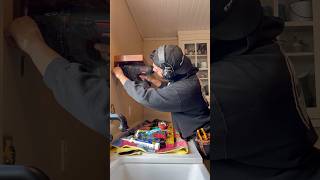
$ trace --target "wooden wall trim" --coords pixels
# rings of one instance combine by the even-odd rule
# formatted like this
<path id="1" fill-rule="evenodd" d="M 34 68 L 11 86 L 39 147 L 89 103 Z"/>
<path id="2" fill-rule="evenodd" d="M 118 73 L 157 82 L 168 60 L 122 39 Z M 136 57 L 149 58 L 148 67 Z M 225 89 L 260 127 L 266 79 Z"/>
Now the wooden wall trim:
<path id="1" fill-rule="evenodd" d="M 0 1 L 0 143 L 2 147 L 2 144 L 3 128 L 5 117 L 5 105 L 4 107 L 5 102 L 4 98 L 5 78 L 5 62 L 8 56 L 6 45 L 5 43 L 4 32 L 12 20 L 12 10 L 13 0 L 6 0 L 4 1 Z M 0 164 L 2 161 L 2 151 L 0 151 Z"/>

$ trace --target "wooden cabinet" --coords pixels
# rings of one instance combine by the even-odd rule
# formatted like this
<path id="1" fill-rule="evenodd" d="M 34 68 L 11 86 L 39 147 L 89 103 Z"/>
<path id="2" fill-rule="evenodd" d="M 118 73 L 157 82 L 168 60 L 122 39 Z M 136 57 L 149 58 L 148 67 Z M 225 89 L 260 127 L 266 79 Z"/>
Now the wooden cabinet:
<path id="1" fill-rule="evenodd" d="M 284 53 L 291 61 L 294 67 L 296 75 L 302 87 L 305 98 L 305 102 L 308 108 L 308 112 L 315 126 L 320 126 L 320 40 L 320 12 L 319 14 L 320 2 L 317 0 L 306 0 L 302 1 L 294 0 L 262 0 L 265 14 L 280 17 L 285 21 L 285 28 L 283 33 L 278 38 L 279 43 L 283 49 Z"/>
<path id="2" fill-rule="evenodd" d="M 206 98 L 209 103 L 210 99 L 210 31 L 202 30 L 200 31 L 179 31 L 178 34 L 178 39 L 180 48 L 183 50 L 185 55 L 190 58 L 193 65 L 199 69 L 199 71 L 197 74 L 198 78 L 199 78 L 202 89 L 202 93 Z"/>

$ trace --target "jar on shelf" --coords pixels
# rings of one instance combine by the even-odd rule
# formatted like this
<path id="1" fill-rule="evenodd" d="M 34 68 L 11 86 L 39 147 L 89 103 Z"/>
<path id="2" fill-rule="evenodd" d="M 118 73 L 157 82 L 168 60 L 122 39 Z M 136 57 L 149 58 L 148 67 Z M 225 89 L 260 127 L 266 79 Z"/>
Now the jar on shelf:
<path id="1" fill-rule="evenodd" d="M 306 48 L 307 44 L 302 40 L 297 38 L 297 36 L 294 36 L 294 41 L 292 45 L 292 50 L 295 52 L 302 52 L 306 50 Z"/>

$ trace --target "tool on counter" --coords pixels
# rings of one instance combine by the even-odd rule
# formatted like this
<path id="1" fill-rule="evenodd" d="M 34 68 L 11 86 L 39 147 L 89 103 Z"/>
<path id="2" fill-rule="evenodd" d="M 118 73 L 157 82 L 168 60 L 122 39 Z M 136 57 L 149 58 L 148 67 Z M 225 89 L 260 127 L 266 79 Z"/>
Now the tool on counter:
<path id="1" fill-rule="evenodd" d="M 207 157 L 208 155 L 208 153 L 210 149 L 210 133 L 205 133 L 207 132 L 203 129 L 205 128 L 201 128 L 196 130 L 196 138 L 195 140 L 201 151 L 199 151 Z"/>
<path id="2" fill-rule="evenodd" d="M 167 148 L 171 148 L 174 147 L 174 138 L 175 140 L 174 133 L 175 135 L 174 129 L 172 125 L 173 124 L 169 124 L 167 128 L 167 133 L 166 146 Z"/>
<path id="3" fill-rule="evenodd" d="M 153 134 L 153 137 L 160 139 L 162 139 L 166 140 L 167 139 L 167 135 L 166 131 L 160 131 L 162 132 L 157 132 Z"/>
<path id="4" fill-rule="evenodd" d="M 129 137 L 126 138 L 122 138 L 122 140 L 127 141 L 133 143 L 134 143 L 139 147 L 146 149 L 147 151 L 152 150 L 153 152 L 159 150 L 160 148 L 160 143 L 158 142 L 154 142 L 150 143 L 137 140 L 132 137 L 127 138 Z"/>
<path id="5" fill-rule="evenodd" d="M 158 121 L 158 127 L 162 130 L 163 130 L 167 129 L 168 125 L 168 123 L 164 121 L 160 121 L 159 123 Z"/>
<path id="6" fill-rule="evenodd" d="M 202 128 L 201 128 L 197 130 L 197 134 L 198 138 L 202 141 L 207 141 L 208 139 L 208 137 L 204 129 Z"/>
<path id="7" fill-rule="evenodd" d="M 166 153 L 187 154 L 188 152 L 188 146 L 187 141 L 183 140 L 180 136 L 178 132 L 176 132 L 174 128 L 172 123 L 161 120 L 156 119 L 152 121 L 146 120 L 141 124 L 131 129 L 125 134 L 118 139 L 113 142 L 112 145 L 117 148 L 126 148 L 124 149 L 119 149 L 116 153 L 123 155 L 136 155 L 141 154 L 143 149 L 143 152 L 162 154 Z M 163 126 L 161 129 L 159 126 L 161 123 Z"/>
<path id="8" fill-rule="evenodd" d="M 162 130 L 159 128 L 155 128 L 146 132 L 147 135 L 152 136 L 154 133 L 159 132 Z"/>

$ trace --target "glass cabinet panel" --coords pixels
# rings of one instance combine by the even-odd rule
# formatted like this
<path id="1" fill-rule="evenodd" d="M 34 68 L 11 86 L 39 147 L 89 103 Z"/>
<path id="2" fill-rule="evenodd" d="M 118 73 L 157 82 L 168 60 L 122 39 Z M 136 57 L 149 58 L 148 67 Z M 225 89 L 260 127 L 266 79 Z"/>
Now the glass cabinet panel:
<path id="1" fill-rule="evenodd" d="M 197 55 L 207 55 L 207 44 L 205 43 L 198 43 L 197 46 Z"/>
<path id="2" fill-rule="evenodd" d="M 195 44 L 185 44 L 185 46 L 184 51 L 185 55 L 195 55 Z"/>
<path id="3" fill-rule="evenodd" d="M 307 107 L 312 108 L 317 108 L 316 77 L 315 79 L 316 66 L 315 41 L 314 43 L 315 33 L 315 25 L 313 19 L 313 4 L 316 2 L 312 0 L 308 1 L 286 0 L 262 0 L 263 9 L 265 14 L 268 15 L 278 16 L 285 21 L 285 28 L 281 35 L 278 37 L 278 41 L 284 53 L 290 60 L 293 65 L 295 70 L 296 76 L 302 88 L 306 103 Z M 303 9 L 300 8 L 303 4 Z"/>
<path id="4" fill-rule="evenodd" d="M 202 70 L 207 70 L 208 68 L 208 60 L 207 62 L 208 57 L 205 55 L 203 56 L 197 56 L 197 67 Z"/>
<path id="5" fill-rule="evenodd" d="M 305 100 L 307 107 L 315 107 L 317 106 L 316 101 L 315 74 L 314 61 L 312 56 L 309 57 L 293 57 L 292 56 L 291 61 L 294 67 L 296 76 L 299 82 L 304 94 Z"/>
<path id="6" fill-rule="evenodd" d="M 202 90 L 202 92 L 209 100 L 209 80 L 210 82 L 209 73 L 209 64 L 210 66 L 208 59 L 208 43 L 204 42 L 198 42 L 194 41 L 196 42 L 184 43 L 183 48 L 184 46 L 184 54 L 190 58 L 193 65 L 199 69 L 199 71 L 197 74 L 198 78 L 199 78 Z"/>

